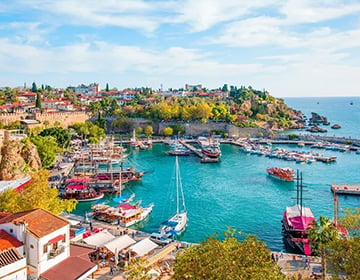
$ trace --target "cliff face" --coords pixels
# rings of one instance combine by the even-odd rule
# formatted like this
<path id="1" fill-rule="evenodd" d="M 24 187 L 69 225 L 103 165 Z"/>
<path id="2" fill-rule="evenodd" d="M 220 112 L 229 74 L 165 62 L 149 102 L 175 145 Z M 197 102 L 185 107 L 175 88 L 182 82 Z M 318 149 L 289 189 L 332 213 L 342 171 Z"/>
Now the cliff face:
<path id="1" fill-rule="evenodd" d="M 41 168 L 41 162 L 35 146 L 31 143 L 27 143 L 25 144 L 21 142 L 12 140 L 14 141 L 9 141 L 4 144 L 1 150 L 0 173 L 0 180 L 12 180 L 22 178 L 26 176 L 30 170 L 36 170 Z"/>

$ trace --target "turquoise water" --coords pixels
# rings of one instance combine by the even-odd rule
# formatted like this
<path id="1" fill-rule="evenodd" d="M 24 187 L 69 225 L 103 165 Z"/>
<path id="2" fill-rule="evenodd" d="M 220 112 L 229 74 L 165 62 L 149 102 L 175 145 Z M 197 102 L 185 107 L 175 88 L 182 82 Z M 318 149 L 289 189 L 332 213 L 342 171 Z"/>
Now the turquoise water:
<path id="1" fill-rule="evenodd" d="M 282 167 L 288 166 L 303 172 L 304 183 L 307 187 L 303 197 L 310 199 L 304 201 L 305 206 L 311 207 L 316 217 L 323 215 L 333 217 L 333 198 L 330 189 L 330 183 L 360 183 L 359 170 L 360 155 L 353 152 L 343 153 L 334 151 L 314 150 L 329 156 L 337 156 L 337 162 L 329 164 L 317 162 L 303 165 L 278 159 L 272 159 L 262 156 L 246 154 L 240 151 L 239 147 L 225 144 L 221 145 L 222 157 L 220 164 L 201 164 L 196 156 L 179 157 L 179 162 L 189 220 L 187 229 L 180 239 L 192 242 L 198 242 L 211 235 L 215 232 L 222 233 L 229 225 L 246 234 L 255 234 L 273 250 L 284 250 L 281 232 L 281 220 L 285 207 L 294 205 L 295 189 L 295 182 L 282 182 L 267 176 L 265 168 L 277 166 Z M 131 185 L 128 189 L 136 193 L 136 199 L 140 199 L 145 206 L 151 203 L 155 204 L 153 211 L 149 219 L 140 229 L 150 233 L 158 230 L 160 223 L 173 215 L 175 208 L 175 186 L 173 181 L 175 158 L 166 154 L 168 147 L 162 144 L 155 144 L 151 150 L 139 151 L 132 152 L 128 158 L 137 169 L 155 171 L 144 175 L 142 181 Z M 360 197 L 352 196 L 340 196 L 340 211 L 346 207 L 360 207 Z M 90 204 L 80 204 L 76 212 L 80 213 L 89 208 Z M 309 150 L 309 147 L 283 146 L 292 150 Z"/>

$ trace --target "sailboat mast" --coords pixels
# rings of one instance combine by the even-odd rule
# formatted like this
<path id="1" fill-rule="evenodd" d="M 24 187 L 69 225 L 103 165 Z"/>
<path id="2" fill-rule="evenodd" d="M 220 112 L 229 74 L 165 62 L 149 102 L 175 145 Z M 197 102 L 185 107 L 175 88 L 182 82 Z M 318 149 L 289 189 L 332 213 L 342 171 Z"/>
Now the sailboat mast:
<path id="1" fill-rule="evenodd" d="M 303 214 L 303 191 L 302 176 L 302 172 L 300 172 L 300 213 L 302 217 Z"/>
<path id="2" fill-rule="evenodd" d="M 179 169 L 178 160 L 178 156 L 176 156 L 175 167 L 175 172 L 176 180 L 175 178 L 176 184 L 176 196 L 177 206 L 176 213 L 179 214 Z"/>

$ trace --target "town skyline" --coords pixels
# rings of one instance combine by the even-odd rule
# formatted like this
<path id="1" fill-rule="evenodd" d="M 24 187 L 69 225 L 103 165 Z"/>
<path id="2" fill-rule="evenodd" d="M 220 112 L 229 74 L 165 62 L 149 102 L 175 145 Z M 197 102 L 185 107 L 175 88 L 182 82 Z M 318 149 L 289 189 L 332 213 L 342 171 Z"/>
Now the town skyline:
<path id="1" fill-rule="evenodd" d="M 360 70 L 360 54 L 356 51 L 360 44 L 360 26 L 358 18 L 360 4 L 355 1 L 287 1 L 270 0 L 239 4 L 239 1 L 200 0 L 174 1 L 114 1 L 98 2 L 73 0 L 57 1 L 50 0 L 12 1 L 4 0 L 0 5 L 0 86 L 20 87 L 25 84 L 30 87 L 33 81 L 39 86 L 45 84 L 58 88 L 97 82 L 102 89 L 108 84 L 119 89 L 142 87 L 150 87 L 154 89 L 182 88 L 187 84 L 200 84 L 209 89 L 218 88 L 225 84 L 237 86 L 250 86 L 260 90 L 265 89 L 275 97 L 322 96 L 360 96 L 360 87 L 357 81 L 357 74 Z"/>

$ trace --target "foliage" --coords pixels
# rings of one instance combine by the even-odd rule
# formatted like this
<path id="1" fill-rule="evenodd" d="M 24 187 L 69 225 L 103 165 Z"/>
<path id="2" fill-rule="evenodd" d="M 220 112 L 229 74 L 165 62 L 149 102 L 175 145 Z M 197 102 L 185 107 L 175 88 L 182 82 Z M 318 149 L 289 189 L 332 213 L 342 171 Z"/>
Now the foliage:
<path id="1" fill-rule="evenodd" d="M 289 134 L 288 136 L 289 140 L 293 140 L 297 138 L 297 135 L 295 134 Z"/>
<path id="2" fill-rule="evenodd" d="M 55 162 L 56 158 L 56 152 L 59 148 L 55 138 L 52 136 L 44 136 L 36 135 L 38 136 L 34 136 L 30 137 L 31 142 L 36 145 L 38 152 L 43 168 L 47 169 L 48 168 L 52 166 Z"/>
<path id="3" fill-rule="evenodd" d="M 70 142 L 70 135 L 68 132 L 68 131 L 61 127 L 51 127 L 53 128 L 48 128 L 43 130 L 39 135 L 42 136 L 52 136 L 56 139 L 57 143 L 58 146 L 61 147 L 65 148 L 69 146 Z"/>
<path id="4" fill-rule="evenodd" d="M 349 240 L 337 240 L 329 244 L 329 247 L 327 251 L 327 263 L 330 269 L 335 276 L 339 276 L 345 273 L 347 279 L 360 279 L 360 269 L 359 265 L 360 261 L 360 240 L 358 236 L 353 239 Z"/>
<path id="5" fill-rule="evenodd" d="M 208 238 L 201 242 L 199 246 L 188 248 L 178 255 L 174 268 L 175 274 L 174 279 L 228 279 L 251 279 L 255 280 L 272 279 L 286 279 L 276 264 L 271 258 L 271 253 L 264 243 L 253 236 L 247 236 L 243 241 L 239 242 L 235 236 L 235 229 L 229 229 L 225 234 L 225 239 L 222 241 L 212 237 Z"/>
<path id="6" fill-rule="evenodd" d="M 153 127 L 150 125 L 149 125 L 145 127 L 144 132 L 147 137 L 150 137 L 153 133 Z"/>
<path id="7" fill-rule="evenodd" d="M 123 132 L 131 132 L 133 129 L 135 124 L 134 121 L 129 118 L 125 117 L 120 117 L 112 122 L 112 127 L 117 128 Z"/>
<path id="8" fill-rule="evenodd" d="M 141 136 L 139 135 L 143 132 L 143 128 L 141 127 L 137 127 L 135 131 L 136 133 L 136 135 Z"/>
<path id="9" fill-rule="evenodd" d="M 184 135 L 186 130 L 184 125 L 182 124 L 176 124 L 174 125 L 170 125 L 170 126 L 173 130 L 173 135 Z"/>
<path id="10" fill-rule="evenodd" d="M 163 131 L 163 134 L 166 136 L 172 136 L 173 134 L 173 129 L 170 127 L 165 127 Z"/>
<path id="11" fill-rule="evenodd" d="M 126 275 L 127 275 L 127 279 L 132 280 L 148 280 L 153 279 L 146 273 L 146 269 L 144 267 L 144 261 L 140 259 L 132 259 L 125 269 Z"/>
<path id="12" fill-rule="evenodd" d="M 35 82 L 33 82 L 32 85 L 31 91 L 35 93 L 37 93 L 38 92 L 37 87 Z"/>
<path id="13" fill-rule="evenodd" d="M 101 139 L 105 138 L 105 130 L 96 125 L 90 122 L 85 122 L 87 123 L 77 123 L 69 127 L 70 129 L 74 129 L 78 135 L 82 138 L 84 138 L 88 139 L 90 143 L 95 144 L 99 144 Z"/>
<path id="14" fill-rule="evenodd" d="M 23 127 L 20 121 L 19 120 L 11 122 L 4 127 L 4 128 L 8 130 L 23 129 Z"/>
<path id="15" fill-rule="evenodd" d="M 47 210 L 57 215 L 64 211 L 69 212 L 75 209 L 77 201 L 75 200 L 60 200 L 58 196 L 58 190 L 55 188 L 48 188 L 48 182 L 49 172 L 45 170 L 41 170 L 31 174 L 31 180 L 29 184 L 25 185 L 20 193 L 12 189 L 8 189 L 0 194 L 0 211 L 4 212 L 13 213 L 39 208 Z"/>
<path id="16" fill-rule="evenodd" d="M 341 217 L 339 223 L 346 228 L 346 229 L 350 235 L 351 236 L 360 238 L 360 208 L 351 209 L 347 208 L 346 210 L 345 208 L 345 215 Z"/>
<path id="17" fill-rule="evenodd" d="M 37 92 L 36 97 L 35 103 L 35 107 L 41 110 L 42 108 L 41 100 L 41 96 L 39 92 Z"/>
<path id="18" fill-rule="evenodd" d="M 339 239 L 339 234 L 338 230 L 328 217 L 320 216 L 319 220 L 313 221 L 308 231 L 308 237 L 310 241 L 312 249 L 315 253 L 320 253 L 322 259 L 321 263 L 322 267 L 322 278 L 325 279 L 326 275 L 326 249 L 330 243 L 338 239 Z"/>

